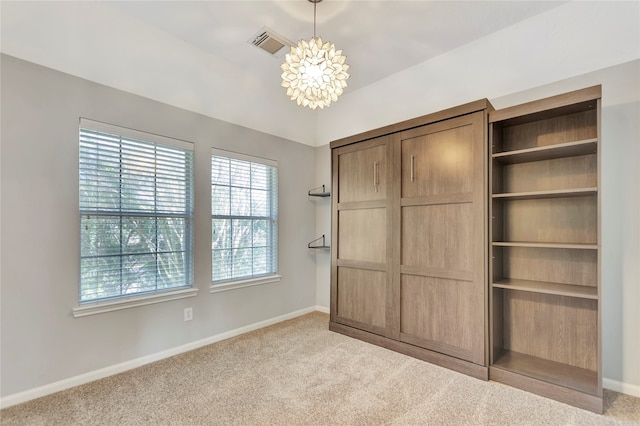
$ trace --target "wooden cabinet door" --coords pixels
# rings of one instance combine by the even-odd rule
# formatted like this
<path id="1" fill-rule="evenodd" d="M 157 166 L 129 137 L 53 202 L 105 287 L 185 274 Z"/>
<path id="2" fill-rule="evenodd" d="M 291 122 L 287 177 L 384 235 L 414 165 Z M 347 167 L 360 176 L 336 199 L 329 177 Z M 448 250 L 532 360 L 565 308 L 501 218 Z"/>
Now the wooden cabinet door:
<path id="1" fill-rule="evenodd" d="M 486 192 L 485 172 L 486 132 L 483 111 L 402 132 L 394 136 L 393 147 L 396 176 L 393 193 L 394 204 L 400 207 L 399 219 L 393 228 L 394 264 L 399 264 L 399 270 L 393 278 L 393 285 L 400 290 L 395 293 L 397 309 L 395 316 L 401 341 L 483 365 L 485 364 L 485 323 L 486 309 L 485 294 Z"/>
<path id="2" fill-rule="evenodd" d="M 340 203 L 359 202 L 386 199 L 388 176 L 388 151 L 387 137 L 339 149 L 334 157 L 338 182 L 334 198 Z"/>
<path id="3" fill-rule="evenodd" d="M 332 153 L 333 171 L 333 197 L 332 202 L 333 228 L 331 315 L 333 321 L 383 335 L 387 335 L 389 305 L 389 240 L 388 189 L 390 166 L 390 138 L 386 136 L 369 141 L 334 149 Z"/>

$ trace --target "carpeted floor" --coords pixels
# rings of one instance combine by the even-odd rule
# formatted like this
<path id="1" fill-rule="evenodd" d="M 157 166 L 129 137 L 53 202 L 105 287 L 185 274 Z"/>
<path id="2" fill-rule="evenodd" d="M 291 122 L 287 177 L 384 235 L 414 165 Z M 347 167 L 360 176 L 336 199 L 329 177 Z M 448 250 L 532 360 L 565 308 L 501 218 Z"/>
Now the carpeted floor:
<path id="1" fill-rule="evenodd" d="M 640 399 L 605 390 L 605 415 L 598 415 L 493 382 L 484 382 L 375 346 L 328 331 L 328 314 L 313 313 L 104 379 L 0 411 L 1 425 L 380 425 L 595 425 L 640 424 Z"/>

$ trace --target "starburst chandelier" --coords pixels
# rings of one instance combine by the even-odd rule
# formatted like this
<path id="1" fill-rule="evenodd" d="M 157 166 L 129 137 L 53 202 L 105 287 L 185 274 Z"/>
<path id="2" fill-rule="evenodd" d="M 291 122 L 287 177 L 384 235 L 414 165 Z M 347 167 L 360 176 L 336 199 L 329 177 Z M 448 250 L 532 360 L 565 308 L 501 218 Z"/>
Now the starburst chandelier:
<path id="1" fill-rule="evenodd" d="M 298 41 L 297 46 L 292 46 L 290 53 L 286 55 L 285 62 L 280 66 L 283 71 L 281 76 L 283 81 L 281 85 L 287 89 L 287 96 L 301 106 L 313 109 L 327 107 L 333 102 L 337 101 L 339 96 L 342 95 L 347 84 L 349 65 L 345 63 L 346 59 L 341 50 L 337 50 L 332 42 L 323 42 L 321 37 L 316 37 L 316 5 L 323 0 L 307 0 L 314 4 L 314 36 L 309 41 L 305 40 Z"/>

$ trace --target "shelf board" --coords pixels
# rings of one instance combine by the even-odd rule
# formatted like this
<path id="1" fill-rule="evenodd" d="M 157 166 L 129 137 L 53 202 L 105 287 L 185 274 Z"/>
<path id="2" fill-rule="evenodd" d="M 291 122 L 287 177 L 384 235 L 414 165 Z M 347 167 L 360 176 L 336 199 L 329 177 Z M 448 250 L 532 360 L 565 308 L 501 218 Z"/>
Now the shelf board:
<path id="1" fill-rule="evenodd" d="M 560 198 L 573 197 L 597 195 L 598 191 L 596 187 L 590 187 L 586 188 L 579 188 L 555 190 L 539 191 L 504 193 L 493 194 L 492 198 L 496 199 L 515 200 L 540 199 L 549 198 Z"/>
<path id="2" fill-rule="evenodd" d="M 494 362 L 493 366 L 500 368 L 538 380 L 572 389 L 581 392 L 593 395 L 598 395 L 598 376 L 596 371 L 594 371 L 536 357 L 512 351 L 505 350 L 503 354 Z"/>
<path id="3" fill-rule="evenodd" d="M 599 245 L 595 244 L 586 244 L 564 243 L 550 243 L 528 242 L 510 242 L 498 241 L 496 242 L 492 242 L 492 246 L 505 247 L 515 247 L 538 248 L 567 249 L 597 250 Z"/>
<path id="4" fill-rule="evenodd" d="M 308 248 L 313 249 L 328 249 L 331 247 L 326 245 L 322 245 L 320 246 L 308 246 Z"/>
<path id="5" fill-rule="evenodd" d="M 598 296 L 597 287 L 576 285 L 548 282 L 505 278 L 492 283 L 493 288 L 499 288 L 532 292 L 556 295 L 573 297 L 597 300 Z"/>
<path id="6" fill-rule="evenodd" d="M 597 153 L 597 138 L 538 147 L 518 150 L 495 153 L 491 157 L 503 164 L 513 164 L 546 160 L 569 157 L 592 154 Z"/>

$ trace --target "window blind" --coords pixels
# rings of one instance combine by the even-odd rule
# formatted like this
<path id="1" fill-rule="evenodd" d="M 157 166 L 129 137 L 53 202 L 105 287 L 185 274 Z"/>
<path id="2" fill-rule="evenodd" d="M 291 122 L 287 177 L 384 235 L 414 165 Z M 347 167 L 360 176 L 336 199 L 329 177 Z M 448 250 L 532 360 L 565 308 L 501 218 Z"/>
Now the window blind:
<path id="1" fill-rule="evenodd" d="M 193 147 L 190 143 L 88 120 L 81 118 L 79 136 L 79 194 L 81 251 L 80 256 L 80 303 L 192 286 L 193 154 Z"/>
<path id="2" fill-rule="evenodd" d="M 278 266 L 278 169 L 275 161 L 214 149 L 212 153 L 211 167 L 212 227 L 212 282 L 220 282 L 251 278 L 276 274 Z"/>

